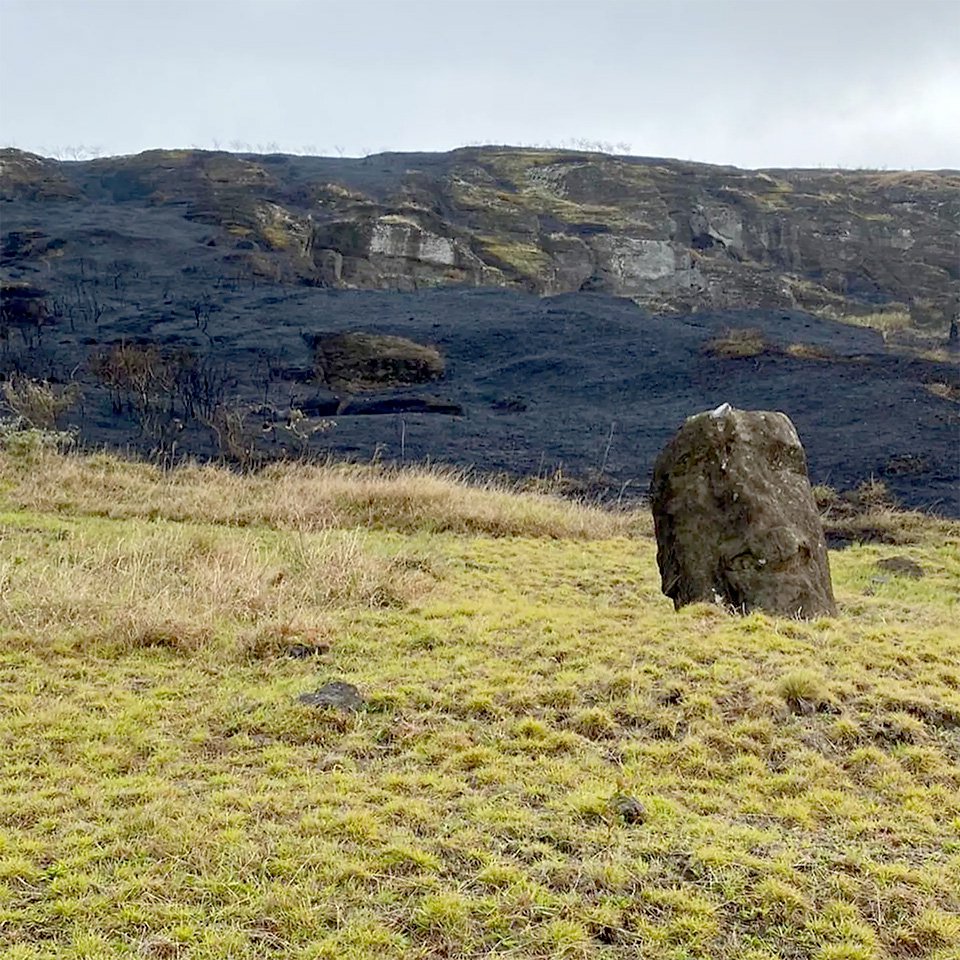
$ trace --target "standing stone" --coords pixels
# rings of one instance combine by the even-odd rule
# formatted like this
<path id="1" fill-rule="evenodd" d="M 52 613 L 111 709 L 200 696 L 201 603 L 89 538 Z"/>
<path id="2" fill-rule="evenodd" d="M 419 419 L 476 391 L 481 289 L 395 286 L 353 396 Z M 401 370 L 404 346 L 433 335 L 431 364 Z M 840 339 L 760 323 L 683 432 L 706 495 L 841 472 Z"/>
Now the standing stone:
<path id="1" fill-rule="evenodd" d="M 663 592 L 674 600 L 675 609 L 693 602 L 722 602 L 744 612 L 759 608 L 773 614 L 808 618 L 836 614 L 825 541 L 821 523 L 808 478 L 805 454 L 792 422 L 783 412 L 741 411 L 725 405 L 689 418 L 657 458 L 650 490 Z"/>

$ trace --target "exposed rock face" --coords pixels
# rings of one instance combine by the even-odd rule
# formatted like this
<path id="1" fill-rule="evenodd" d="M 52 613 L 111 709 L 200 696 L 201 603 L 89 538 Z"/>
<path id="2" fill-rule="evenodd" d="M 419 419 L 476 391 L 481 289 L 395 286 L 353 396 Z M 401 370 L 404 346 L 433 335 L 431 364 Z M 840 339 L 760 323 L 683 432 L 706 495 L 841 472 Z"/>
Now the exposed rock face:
<path id="1" fill-rule="evenodd" d="M 608 235 L 593 238 L 590 246 L 595 256 L 595 272 L 591 287 L 620 296 L 646 297 L 667 297 L 685 291 L 703 291 L 706 286 L 701 273 L 692 260 L 690 251 L 676 248 L 666 240 L 635 239 L 627 237 L 613 237 Z"/>
<path id="2" fill-rule="evenodd" d="M 456 249 L 453 241 L 447 238 L 434 235 L 422 230 L 418 224 L 400 217 L 385 216 L 379 219 L 373 228 L 369 249 L 369 254 L 416 260 L 441 266 L 454 266 L 456 262 Z"/>
<path id="3" fill-rule="evenodd" d="M 312 246 L 315 265 L 329 285 L 344 287 L 378 287 L 386 289 L 409 290 L 424 286 L 459 283 L 473 285 L 497 283 L 498 279 L 461 239 L 437 233 L 420 223 L 413 215 L 388 213 L 373 218 L 365 206 L 360 216 L 330 222 L 316 228 Z"/>
<path id="4" fill-rule="evenodd" d="M 695 602 L 723 602 L 745 612 L 758 608 L 777 615 L 809 617 L 836 614 L 824 535 L 808 479 L 805 453 L 790 419 L 783 413 L 737 410 L 727 405 L 689 418 L 656 460 L 651 487 L 651 500 L 655 524 L 663 592 L 673 599 L 676 608 Z"/>

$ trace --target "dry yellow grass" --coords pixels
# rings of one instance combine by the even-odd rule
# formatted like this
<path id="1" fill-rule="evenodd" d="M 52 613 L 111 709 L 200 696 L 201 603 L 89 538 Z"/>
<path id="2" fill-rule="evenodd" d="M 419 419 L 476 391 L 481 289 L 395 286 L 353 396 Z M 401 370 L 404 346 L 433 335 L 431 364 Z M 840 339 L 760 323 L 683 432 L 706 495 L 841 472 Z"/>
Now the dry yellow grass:
<path id="1" fill-rule="evenodd" d="M 255 473 L 241 474 L 218 466 L 189 464 L 168 471 L 145 463 L 126 463 L 112 456 L 63 456 L 54 451 L 38 449 L 25 459 L 0 451 L 0 484 L 10 502 L 25 509 L 125 518 L 156 518 L 303 531 L 361 527 L 409 532 L 448 532 L 511 536 L 589 539 L 652 531 L 646 511 L 616 512 L 541 494 L 519 493 L 508 484 L 491 481 L 467 482 L 464 472 L 442 467 L 397 469 L 372 465 L 271 465 Z"/>
<path id="2" fill-rule="evenodd" d="M 856 543 L 877 542 L 891 544 L 916 544 L 935 537 L 951 538 L 956 533 L 956 522 L 920 511 L 904 510 L 897 505 L 885 483 L 876 479 L 865 480 L 857 489 L 842 494 L 827 485 L 817 485 L 813 491 L 828 539 Z"/>
<path id="3" fill-rule="evenodd" d="M 925 388 L 934 395 L 943 399 L 951 400 L 955 402 L 960 402 L 960 389 L 955 385 L 940 381 L 932 381 L 924 384 Z"/>
<path id="4" fill-rule="evenodd" d="M 0 538 L 7 543 L 8 555 L 0 564 L 0 628 L 10 631 L 7 644 L 17 646 L 17 636 L 34 636 L 59 627 L 50 644 L 112 655 L 133 649 L 158 647 L 215 658 L 269 649 L 273 636 L 282 644 L 325 634 L 324 610 L 354 605 L 384 608 L 409 603 L 431 583 L 429 559 L 371 548 L 362 531 L 329 531 L 283 538 L 252 530 L 224 532 L 213 525 L 188 522 L 130 520 L 119 526 L 111 520 L 88 518 L 82 524 L 52 525 L 44 514 L 0 513 Z M 29 555 L 29 565 L 16 560 Z"/>
<path id="5" fill-rule="evenodd" d="M 721 358 L 730 359 L 755 357 L 762 353 L 766 347 L 762 331 L 754 328 L 730 328 L 717 337 L 708 341 L 704 348 L 705 352 Z"/>
<path id="6" fill-rule="evenodd" d="M 835 317 L 839 322 L 878 330 L 885 339 L 890 336 L 910 330 L 914 330 L 915 326 L 910 313 L 906 310 L 891 310 L 862 314 L 845 314 Z"/>
<path id="7" fill-rule="evenodd" d="M 786 354 L 796 359 L 807 360 L 826 360 L 832 358 L 832 354 L 826 348 L 816 344 L 799 343 L 795 343 L 788 346 L 785 350 Z"/>

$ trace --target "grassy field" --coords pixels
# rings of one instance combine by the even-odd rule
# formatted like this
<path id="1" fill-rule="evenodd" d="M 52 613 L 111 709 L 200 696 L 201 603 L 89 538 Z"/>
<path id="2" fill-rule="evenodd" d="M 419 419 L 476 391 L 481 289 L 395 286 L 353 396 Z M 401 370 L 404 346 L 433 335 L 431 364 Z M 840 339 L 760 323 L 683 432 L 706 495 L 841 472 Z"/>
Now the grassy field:
<path id="1" fill-rule="evenodd" d="M 464 486 L 454 475 L 283 466 L 246 478 L 208 467 L 167 472 L 102 457 L 75 458 L 28 449 L 0 454 L 0 952 L 6 960 L 45 958 L 705 958 L 847 960 L 960 957 L 960 527 L 905 518 L 896 546 L 858 545 L 830 554 L 841 616 L 802 623 L 697 605 L 676 613 L 660 592 L 648 516 L 606 513 L 546 497 Z M 353 715 L 304 706 L 297 697 L 335 679 L 356 684 L 368 704 Z M 881 571 L 878 559 L 903 554 L 924 567 L 922 580 Z"/>

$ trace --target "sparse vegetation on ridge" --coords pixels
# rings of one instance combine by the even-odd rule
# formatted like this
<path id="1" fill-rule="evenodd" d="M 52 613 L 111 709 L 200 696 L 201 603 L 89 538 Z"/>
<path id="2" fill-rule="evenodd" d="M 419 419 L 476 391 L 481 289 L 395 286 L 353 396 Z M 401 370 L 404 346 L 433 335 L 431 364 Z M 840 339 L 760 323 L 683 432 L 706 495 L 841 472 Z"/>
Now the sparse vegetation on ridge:
<path id="1" fill-rule="evenodd" d="M 738 359 L 755 357 L 762 353 L 767 347 L 763 337 L 762 331 L 754 328 L 731 328 L 706 343 L 704 347 L 705 352 L 717 357 L 725 359 Z"/>
<path id="2" fill-rule="evenodd" d="M 876 566 L 894 548 L 861 544 L 830 555 L 841 616 L 804 623 L 695 604 L 676 614 L 661 595 L 649 527 L 641 520 L 542 497 L 469 487 L 451 476 L 360 468 L 277 466 L 247 477 L 208 466 L 165 471 L 108 457 L 63 456 L 38 443 L 0 454 L 0 953 L 14 960 L 49 958 L 352 958 L 607 957 L 868 960 L 955 957 L 960 947 L 960 648 L 955 631 L 960 580 L 960 531 L 956 523 L 909 518 L 910 544 L 896 548 L 924 569 L 918 580 Z M 331 679 L 357 684 L 368 705 L 356 715 L 306 707 L 296 697 Z M 882 490 L 870 489 L 860 505 L 883 508 Z"/>

